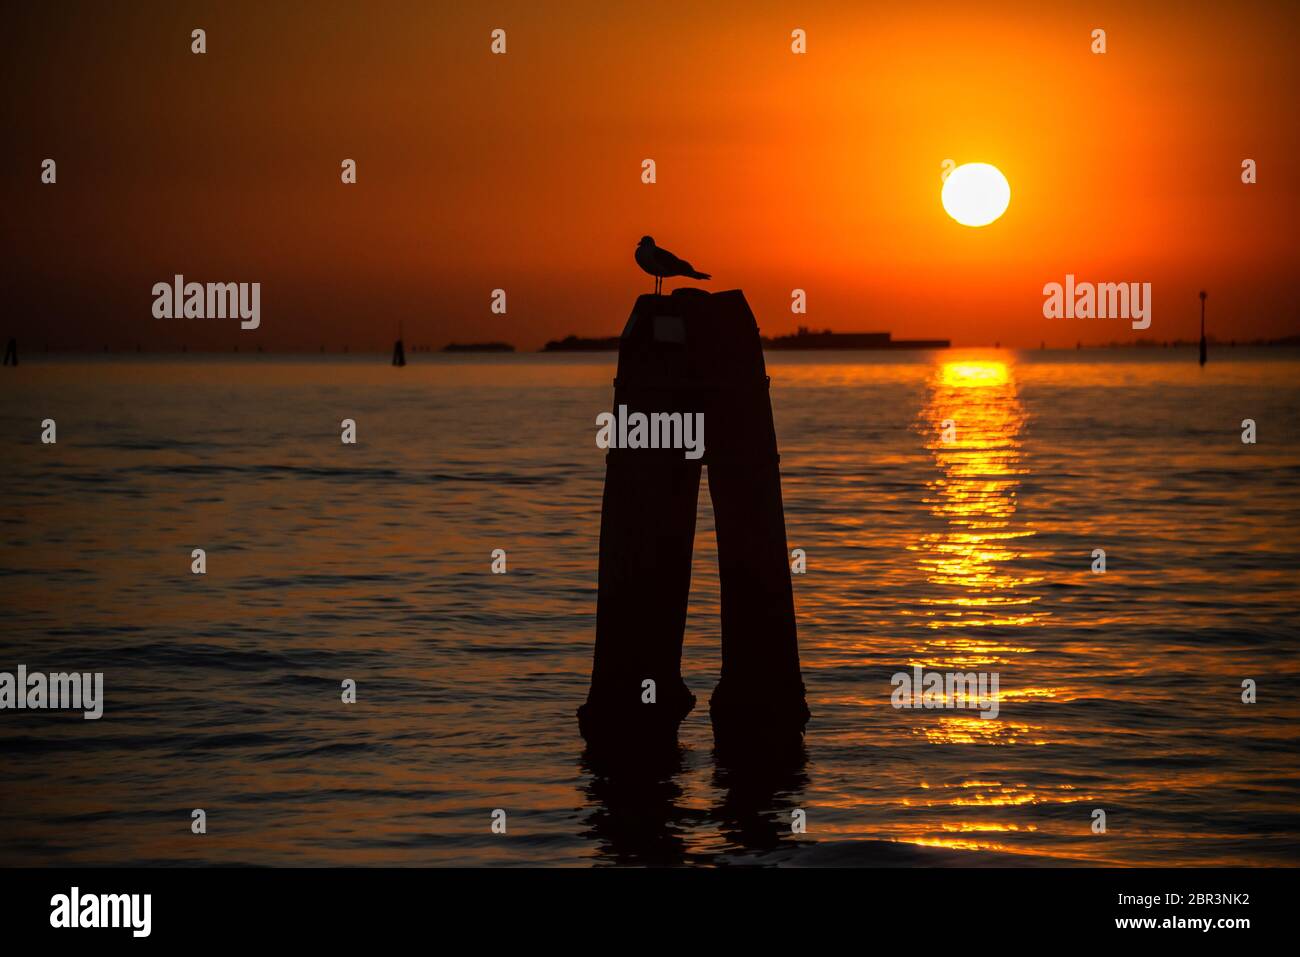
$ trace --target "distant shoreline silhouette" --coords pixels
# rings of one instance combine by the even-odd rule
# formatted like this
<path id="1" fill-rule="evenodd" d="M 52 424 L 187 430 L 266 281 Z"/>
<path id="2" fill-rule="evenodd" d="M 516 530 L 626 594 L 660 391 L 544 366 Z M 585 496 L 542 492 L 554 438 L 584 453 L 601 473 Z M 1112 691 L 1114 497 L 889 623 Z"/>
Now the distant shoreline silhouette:
<path id="1" fill-rule="evenodd" d="M 170 347 L 136 353 L 133 345 L 128 353 L 124 345 L 121 353 L 109 347 L 46 347 L 36 354 L 53 358 L 87 356 L 126 356 L 130 362 L 138 355 L 151 357 L 150 361 L 172 355 L 193 360 L 208 356 L 229 356 L 233 353 L 226 347 L 192 348 L 185 343 Z M 1029 344 L 1001 348 L 1022 352 L 1135 349 L 1198 349 L 1199 339 L 1175 339 L 1163 340 L 1140 338 L 1135 340 L 1084 343 Z M 287 357 L 380 356 L 387 360 L 393 355 L 391 346 L 352 350 L 348 347 L 327 348 L 304 346 L 280 349 L 264 346 L 262 355 Z M 584 352 L 617 351 L 619 337 L 584 337 L 569 333 L 565 338 L 548 340 L 537 352 Z M 1206 341 L 1210 347 L 1264 349 L 1300 349 L 1300 334 L 1266 339 L 1221 339 L 1207 333 Z M 423 353 L 477 351 L 533 355 L 508 343 L 464 344 L 448 343 L 453 347 L 411 346 L 410 351 Z M 920 346 L 915 343 L 949 340 L 891 340 L 889 350 L 873 349 L 866 347 L 835 347 L 834 351 L 897 351 L 934 349 L 940 346 Z M 821 351 L 815 344 L 807 347 L 772 345 L 779 340 L 795 337 L 797 333 L 774 337 L 762 337 L 763 348 L 785 351 Z M 992 343 L 963 343 L 946 347 L 955 350 L 996 348 Z M 833 337 L 881 334 L 875 333 L 832 333 Z"/>
<path id="2" fill-rule="evenodd" d="M 502 353 L 515 353 L 515 347 L 511 344 L 502 342 L 466 343 L 450 342 L 441 350 L 445 353 L 489 352 Z"/>

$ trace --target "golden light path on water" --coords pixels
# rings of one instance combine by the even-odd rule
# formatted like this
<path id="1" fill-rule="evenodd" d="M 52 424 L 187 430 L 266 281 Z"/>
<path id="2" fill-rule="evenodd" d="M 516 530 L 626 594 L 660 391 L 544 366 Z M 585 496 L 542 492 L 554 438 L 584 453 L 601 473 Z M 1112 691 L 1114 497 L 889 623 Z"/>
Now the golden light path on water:
<path id="1" fill-rule="evenodd" d="M 919 565 L 933 585 L 952 586 L 953 596 L 929 599 L 928 626 L 937 629 L 964 629 L 995 625 L 1034 625 L 1046 614 L 1033 611 L 1038 598 L 1022 592 L 1041 578 L 1020 574 L 1006 564 L 1018 559 L 1033 530 L 1015 524 L 1016 496 L 1021 476 L 1028 471 L 1022 460 L 1020 434 L 1025 418 L 1009 366 L 1003 361 L 965 361 L 940 364 L 932 382 L 922 420 L 930 426 L 927 443 L 940 473 L 929 483 L 925 501 L 932 514 L 945 522 L 945 529 L 922 536 L 915 546 Z M 953 663 L 975 665 L 992 661 L 972 647 L 970 657 Z"/>
<path id="2" fill-rule="evenodd" d="M 936 465 L 935 475 L 927 484 L 924 503 L 941 528 L 921 535 L 911 547 L 920 571 L 936 592 L 920 601 L 925 624 L 935 635 L 909 664 L 940 672 L 997 672 L 1009 662 L 1034 652 L 1031 643 L 1008 638 L 1007 629 L 1031 629 L 1043 626 L 1051 613 L 1035 609 L 1040 597 L 1028 591 L 1042 577 L 1017 571 L 1017 561 L 1027 556 L 1035 530 L 1017 519 L 1017 496 L 1022 477 L 1029 474 L 1021 437 L 1027 418 L 1017 392 L 1013 365 L 1000 359 L 963 359 L 938 363 L 931 376 L 917 426 Z M 1003 745 L 1038 746 L 1048 743 L 1044 729 L 1016 720 L 982 718 L 977 711 L 940 711 L 935 721 L 918 724 L 913 731 L 935 745 Z M 986 807 L 1078 800 L 1080 795 L 1067 788 L 1058 793 L 1029 790 L 1022 785 L 977 779 L 936 788 L 933 800 L 917 802 L 929 806 Z M 1020 824 L 979 819 L 943 823 L 943 831 L 963 834 L 959 837 L 935 836 L 932 824 L 919 825 L 914 833 L 900 835 L 908 843 L 957 849 L 1003 850 L 1003 845 L 973 836 L 1020 830 Z M 998 697 L 1002 706 L 1017 699 L 1056 697 L 1061 688 L 1001 688 Z M 982 631 L 995 628 L 1000 637 L 985 637 Z"/>

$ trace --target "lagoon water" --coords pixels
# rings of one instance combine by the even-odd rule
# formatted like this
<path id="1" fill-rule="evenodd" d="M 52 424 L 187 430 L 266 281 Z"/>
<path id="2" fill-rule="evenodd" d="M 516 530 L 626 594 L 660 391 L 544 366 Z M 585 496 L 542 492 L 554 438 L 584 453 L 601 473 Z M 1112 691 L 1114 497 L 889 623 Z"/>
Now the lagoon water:
<path id="1" fill-rule="evenodd" d="M 0 711 L 0 864 L 518 865 L 663 864 L 1295 864 L 1300 861 L 1300 699 L 1296 617 L 1300 607 L 1300 354 L 1221 347 L 1202 370 L 1189 349 L 769 354 L 790 547 L 807 551 L 807 573 L 793 579 L 809 707 L 806 762 L 770 775 L 739 774 L 714 762 L 706 699 L 718 674 L 718 582 L 710 506 L 702 493 L 683 674 L 701 701 L 682 727 L 680 760 L 623 781 L 586 761 L 574 711 L 585 697 L 593 638 L 603 453 L 594 444 L 596 414 L 609 408 L 614 355 L 416 356 L 401 370 L 377 356 L 32 359 L 0 375 L 3 511 L 0 515 L 0 671 L 104 671 L 105 717 L 91 722 L 72 712 Z M 930 670 L 998 672 L 1001 713 L 891 708 L 891 676 L 919 664 Z M 191 549 L 207 549 L 207 575 L 190 574 Z M 358 444 L 340 444 L 341 419 L 357 420 Z M 43 418 L 57 420 L 57 445 L 39 443 Z M 489 573 L 494 548 L 507 550 L 508 574 Z M 206 810 L 208 833 L 190 834 L 193 808 Z M 807 834 L 791 834 L 792 809 L 807 812 Z M 357 704 L 340 703 L 343 680 L 357 681 Z M 507 811 L 507 834 L 489 830 L 495 808 Z M 1257 444 L 1240 441 L 1245 418 L 1257 422 Z M 1258 702 L 1242 703 L 1242 680 L 1257 682 Z M 1106 573 L 1092 573 L 1095 548 L 1106 550 Z M 1097 808 L 1106 811 L 1106 834 L 1091 832 Z"/>

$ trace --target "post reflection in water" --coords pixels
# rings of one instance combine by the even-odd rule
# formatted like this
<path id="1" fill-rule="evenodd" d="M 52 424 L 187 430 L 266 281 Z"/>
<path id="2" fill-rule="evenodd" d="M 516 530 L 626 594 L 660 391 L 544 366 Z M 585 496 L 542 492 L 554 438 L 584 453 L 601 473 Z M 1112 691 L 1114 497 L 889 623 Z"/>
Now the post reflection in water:
<path id="1" fill-rule="evenodd" d="M 618 865 L 661 866 L 716 863 L 719 856 L 757 855 L 767 859 L 785 844 L 793 850 L 796 839 L 790 827 L 791 812 L 799 803 L 799 796 L 808 786 L 804 750 L 774 762 L 721 760 L 714 751 L 712 788 L 718 799 L 708 810 L 693 808 L 683 785 L 689 750 L 678 745 L 670 748 L 632 750 L 622 755 L 604 755 L 589 747 L 582 755 L 581 768 L 590 778 L 584 793 L 591 810 L 584 819 L 588 829 L 585 836 L 596 841 L 597 860 Z M 809 843 L 802 835 L 796 843 Z"/>
<path id="2" fill-rule="evenodd" d="M 588 830 L 584 836 L 595 840 L 599 858 L 609 863 L 627 866 L 677 866 L 688 861 L 687 836 L 697 814 L 684 805 L 681 777 L 685 770 L 683 748 L 676 746 L 640 755 L 614 758 L 589 748 L 582 754 L 581 769 L 591 777 L 585 788 L 586 801 L 591 810 L 584 820 Z"/>

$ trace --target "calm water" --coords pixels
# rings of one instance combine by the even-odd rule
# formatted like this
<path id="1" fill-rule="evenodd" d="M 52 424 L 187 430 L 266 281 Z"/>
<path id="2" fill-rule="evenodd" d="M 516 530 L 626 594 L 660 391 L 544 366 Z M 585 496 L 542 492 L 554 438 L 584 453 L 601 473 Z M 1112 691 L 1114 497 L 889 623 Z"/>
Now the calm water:
<path id="1" fill-rule="evenodd" d="M 1071 862 L 1130 864 L 1295 864 L 1300 858 L 1300 762 L 1295 615 L 1300 606 L 1300 356 L 1221 349 L 1201 371 L 1188 351 L 769 355 L 790 546 L 807 550 L 808 574 L 794 578 L 804 673 L 812 715 L 803 767 L 755 781 L 714 766 L 706 703 L 719 669 L 716 555 L 707 492 L 702 497 L 684 675 L 701 702 L 683 726 L 681 762 L 631 782 L 599 776 L 586 765 L 574 715 L 586 692 L 592 646 L 603 452 L 594 445 L 594 416 L 610 404 L 613 356 L 425 357 L 398 371 L 376 358 L 40 362 L 0 374 L 2 670 L 104 670 L 107 714 L 96 723 L 69 712 L 0 712 L 0 863 L 455 864 L 740 863 L 837 864 Z M 892 709 L 890 675 L 911 666 L 999 672 L 1002 715 Z M 208 549 L 207 577 L 189 574 L 193 547 Z M 338 423 L 357 419 L 359 445 L 341 445 Z M 57 419 L 58 445 L 39 444 L 39 422 Z M 806 809 L 808 834 L 790 835 L 789 810 Z M 492 549 L 507 549 L 509 574 L 489 574 Z M 208 834 L 189 833 L 191 808 L 207 810 Z M 489 833 L 492 809 L 508 811 L 508 835 Z M 1240 442 L 1242 418 L 1257 420 L 1259 444 Z M 357 680 L 359 703 L 340 704 L 342 679 Z M 1240 702 L 1242 679 L 1258 681 L 1259 703 Z M 1107 834 L 1091 834 L 1091 811 L 1107 811 Z M 1090 573 L 1096 547 L 1107 550 L 1107 574 Z M 956 443 L 940 442 L 942 420 L 955 420 Z"/>

